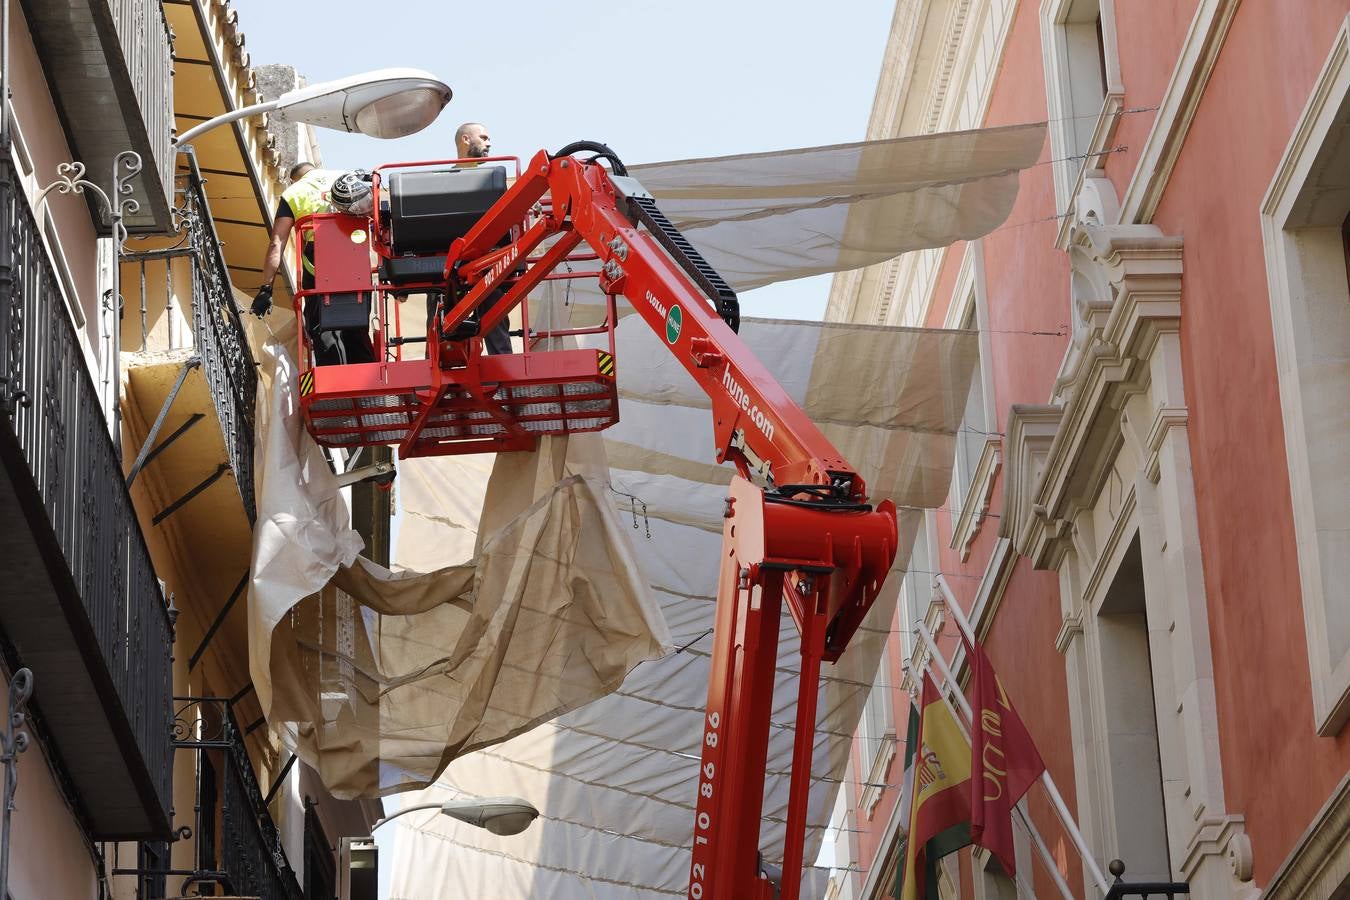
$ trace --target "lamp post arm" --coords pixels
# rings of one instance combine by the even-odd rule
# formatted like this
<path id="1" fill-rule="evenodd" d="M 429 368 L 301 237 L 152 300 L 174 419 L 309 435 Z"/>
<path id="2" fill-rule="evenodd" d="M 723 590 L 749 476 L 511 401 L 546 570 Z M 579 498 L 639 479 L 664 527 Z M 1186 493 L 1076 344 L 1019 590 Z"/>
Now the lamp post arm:
<path id="1" fill-rule="evenodd" d="M 222 114 L 193 127 L 175 139 L 175 143 L 180 146 L 187 143 L 201 134 L 218 126 L 259 114 L 273 111 L 278 108 L 279 102 L 274 100 L 248 106 Z"/>
<path id="2" fill-rule="evenodd" d="M 443 804 L 439 803 L 432 803 L 428 804 L 422 804 L 404 808 L 376 822 L 371 828 L 372 833 L 376 829 L 401 816 L 413 812 L 442 809 Z"/>

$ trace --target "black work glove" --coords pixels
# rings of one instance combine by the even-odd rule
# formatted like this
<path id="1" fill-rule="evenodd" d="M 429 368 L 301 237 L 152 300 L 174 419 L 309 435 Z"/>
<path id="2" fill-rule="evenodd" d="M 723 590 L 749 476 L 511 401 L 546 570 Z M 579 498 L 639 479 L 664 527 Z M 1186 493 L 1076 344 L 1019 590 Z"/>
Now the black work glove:
<path id="1" fill-rule="evenodd" d="M 258 317 L 266 316 L 272 308 L 273 304 L 272 293 L 273 295 L 273 289 L 271 285 L 264 285 L 257 292 L 251 307 L 251 312 Z"/>

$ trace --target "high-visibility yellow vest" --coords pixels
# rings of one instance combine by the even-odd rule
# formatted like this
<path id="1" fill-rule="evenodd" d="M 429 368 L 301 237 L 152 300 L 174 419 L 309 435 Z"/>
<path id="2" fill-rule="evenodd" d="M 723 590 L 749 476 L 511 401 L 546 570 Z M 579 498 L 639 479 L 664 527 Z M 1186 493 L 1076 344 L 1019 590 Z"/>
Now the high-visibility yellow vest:
<path id="1" fill-rule="evenodd" d="M 297 220 L 309 215 L 332 212 L 330 197 L 330 189 L 333 183 L 342 173 L 338 171 L 316 169 L 311 171 L 285 190 L 282 195 Z M 312 260 L 302 253 L 302 260 L 305 270 L 313 274 L 314 268 Z"/>

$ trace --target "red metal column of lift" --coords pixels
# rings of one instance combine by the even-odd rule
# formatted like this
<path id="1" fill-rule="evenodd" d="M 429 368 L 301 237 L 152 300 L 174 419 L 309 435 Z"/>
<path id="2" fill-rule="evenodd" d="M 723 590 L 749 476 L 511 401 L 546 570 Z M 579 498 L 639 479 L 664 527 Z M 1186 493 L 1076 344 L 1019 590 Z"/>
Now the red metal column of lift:
<path id="1" fill-rule="evenodd" d="M 688 898 L 695 900 L 710 898 L 772 898 L 772 886 L 758 875 L 757 856 L 780 621 L 784 570 L 764 567 L 764 507 L 761 490 L 734 475 L 725 520 L 707 708 L 705 714 Z"/>

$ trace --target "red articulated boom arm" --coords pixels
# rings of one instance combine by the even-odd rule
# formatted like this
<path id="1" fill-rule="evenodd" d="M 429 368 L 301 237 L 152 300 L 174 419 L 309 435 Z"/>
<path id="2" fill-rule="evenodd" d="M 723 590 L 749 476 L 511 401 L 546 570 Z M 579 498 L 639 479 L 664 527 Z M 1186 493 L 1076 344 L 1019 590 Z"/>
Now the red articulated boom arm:
<path id="1" fill-rule="evenodd" d="M 693 854 L 688 894 L 690 900 L 796 897 L 800 886 L 820 663 L 837 660 L 877 595 L 896 554 L 897 531 L 894 506 L 869 507 L 863 481 L 734 332 L 734 298 L 715 273 L 660 215 L 650 197 L 611 155 L 616 175 L 594 161 L 540 152 L 496 205 L 450 248 L 444 274 L 454 287 L 441 328 L 453 329 L 506 283 L 506 294 L 483 315 L 481 329 L 491 329 L 581 242 L 590 246 L 602 264 L 600 284 L 607 294 L 623 294 L 711 399 L 717 460 L 737 465 L 727 501 L 714 634 L 714 648 L 695 813 Z M 782 881 L 776 888 L 760 863 L 759 837 L 780 619 L 785 604 L 801 632 L 802 661 Z M 497 245 L 547 195 L 552 203 L 546 213 L 505 249 Z M 509 277 L 547 237 L 557 241 L 513 283 Z"/>
<path id="2" fill-rule="evenodd" d="M 651 198 L 603 145 L 580 145 L 612 161 L 613 174 L 593 159 L 538 153 L 497 203 L 449 250 L 444 274 L 450 287 L 438 328 L 449 334 L 503 286 L 506 293 L 482 313 L 480 329 L 491 329 L 579 245 L 585 243 L 601 262 L 600 286 L 608 294 L 623 294 L 711 399 L 717 460 L 737 465 L 726 504 L 711 678 L 705 720 L 688 895 L 691 900 L 796 897 L 800 885 L 820 663 L 837 660 L 878 594 L 896 554 L 897 531 L 894 505 L 868 506 L 863 481 L 738 337 L 734 294 L 654 206 Z M 780 621 L 784 605 L 801 631 L 802 660 L 782 881 L 777 889 L 759 862 L 760 823 Z M 505 247 L 500 243 L 535 210 L 541 214 Z M 530 256 L 550 237 L 556 241 L 538 257 Z"/>

